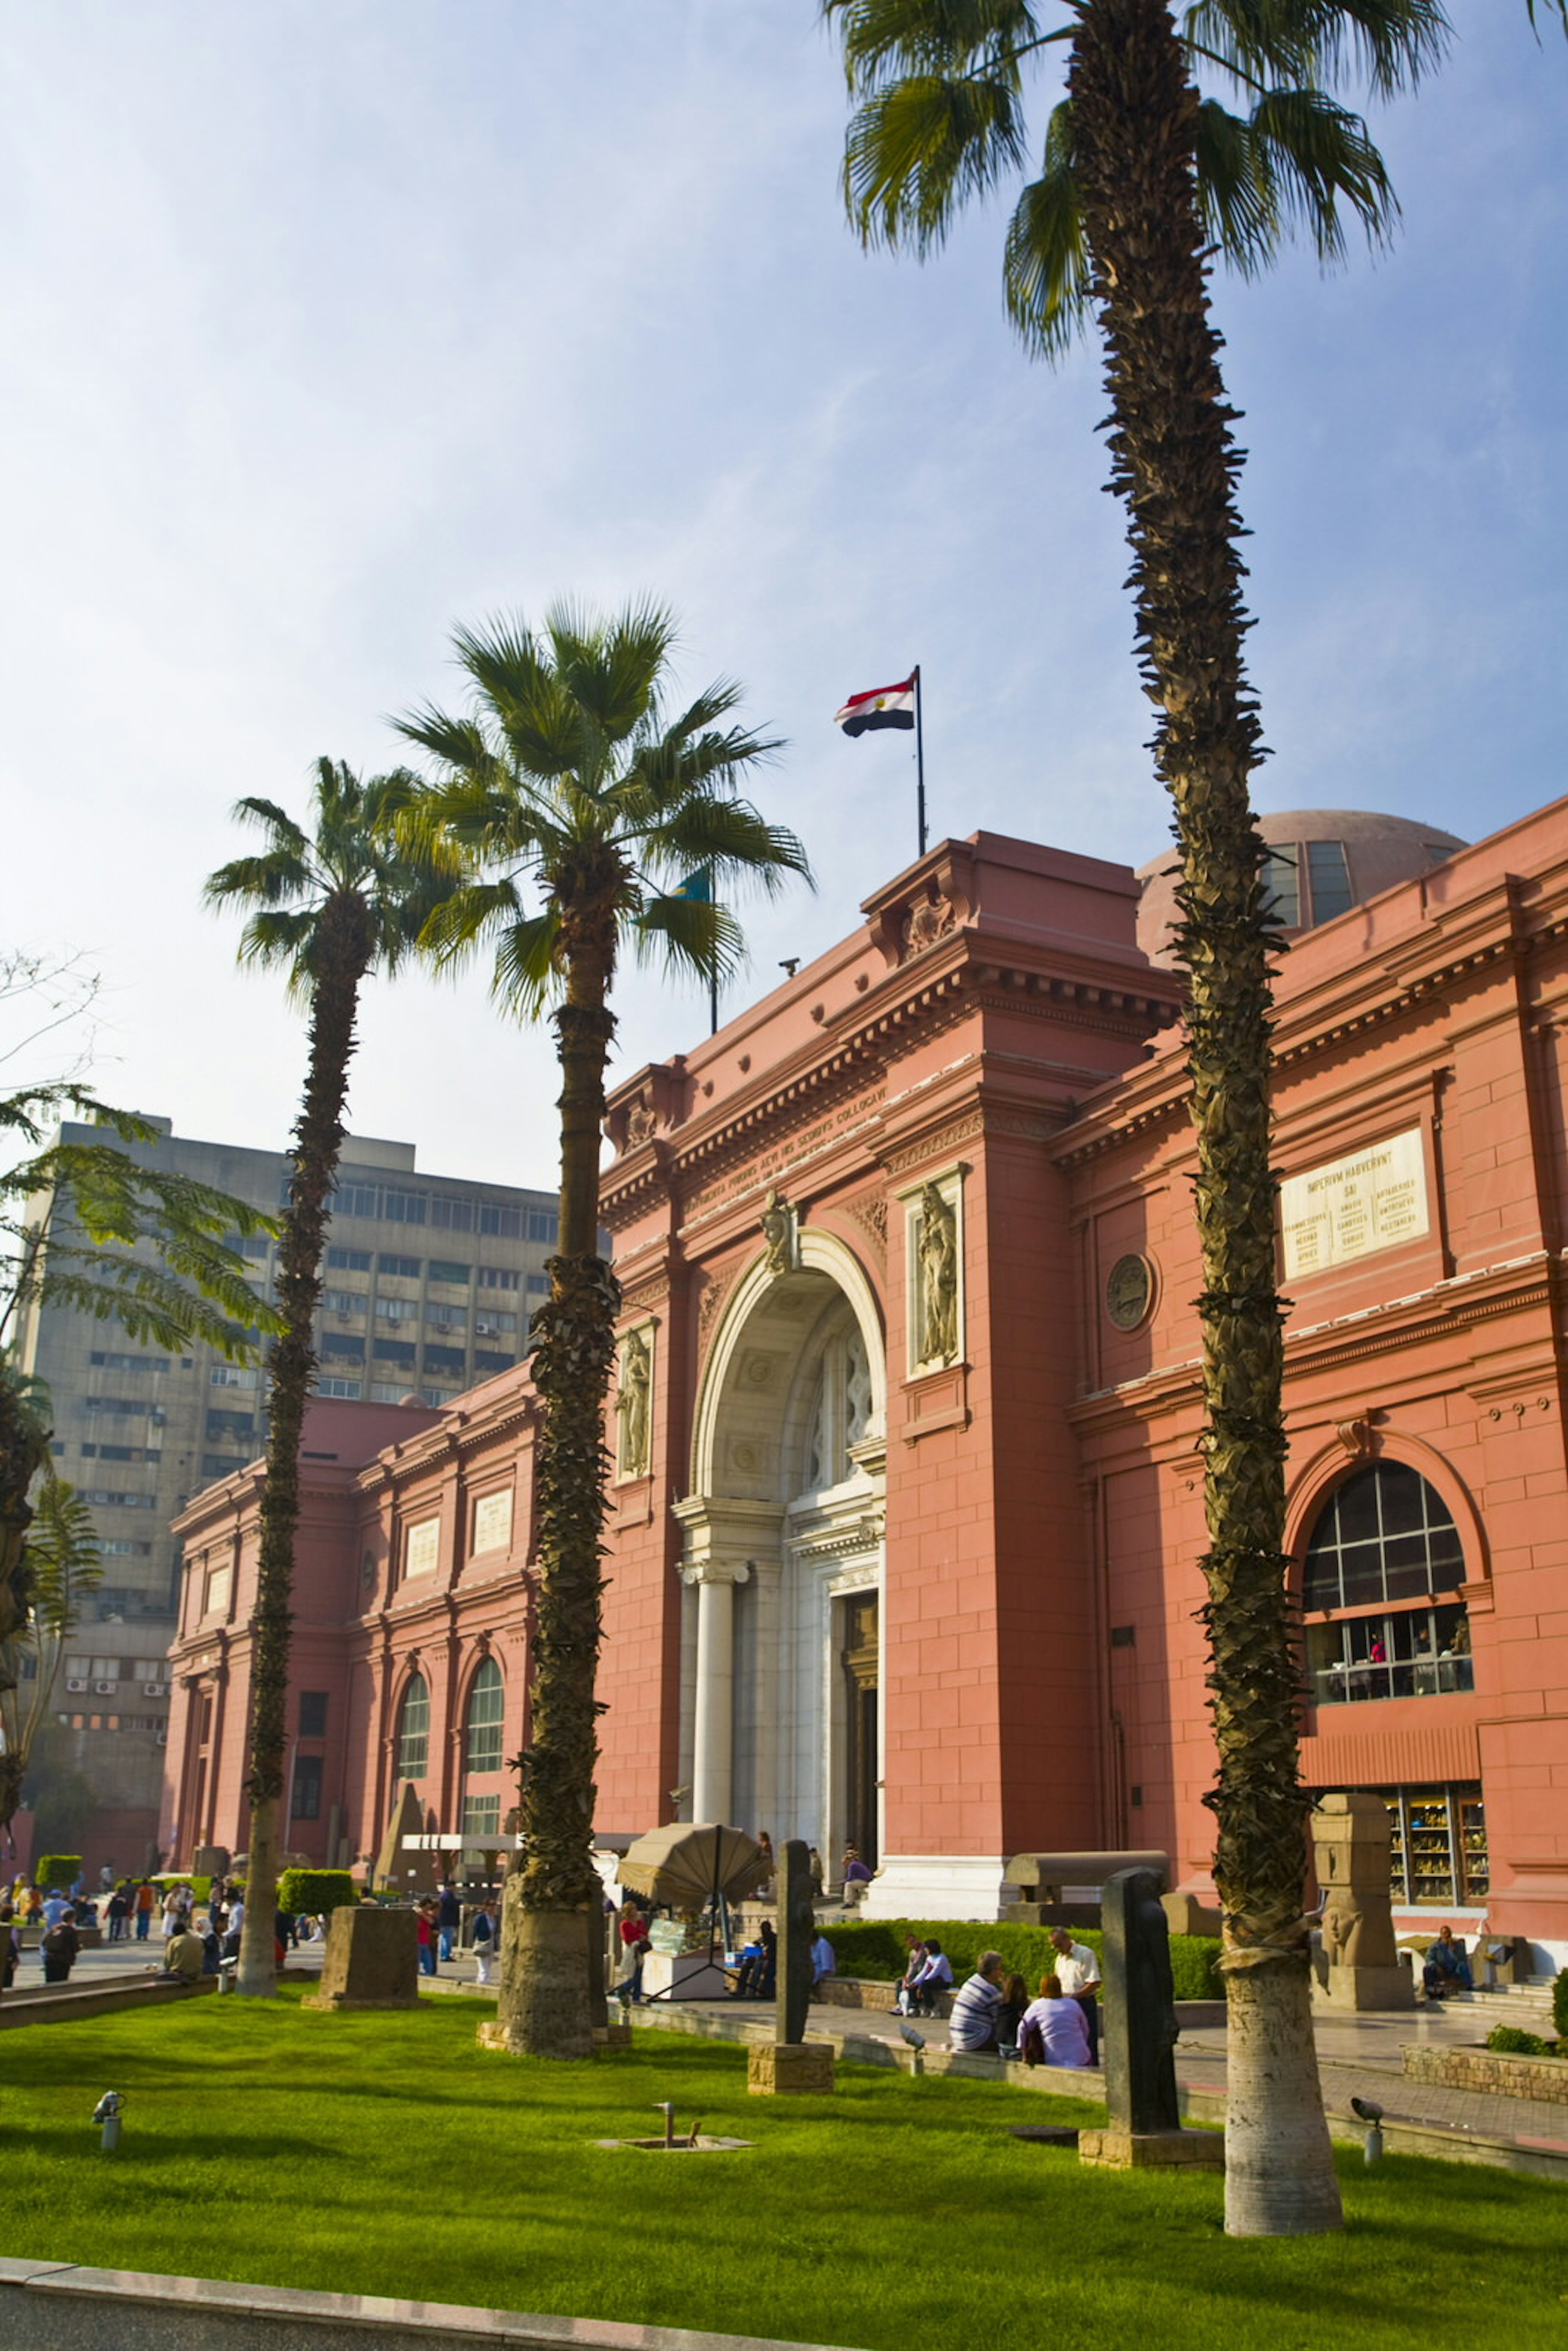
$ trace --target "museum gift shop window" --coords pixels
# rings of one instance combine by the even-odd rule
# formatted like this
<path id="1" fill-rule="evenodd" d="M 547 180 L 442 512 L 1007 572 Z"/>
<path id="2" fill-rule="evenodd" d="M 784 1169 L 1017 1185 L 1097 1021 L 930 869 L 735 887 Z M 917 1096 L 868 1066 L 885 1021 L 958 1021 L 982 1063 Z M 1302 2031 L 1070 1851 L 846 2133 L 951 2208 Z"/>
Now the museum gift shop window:
<path id="1" fill-rule="evenodd" d="M 1312 1696 L 1320 1706 L 1470 1691 L 1473 1674 L 1468 1612 L 1462 1602 L 1448 1598 L 1465 1580 L 1466 1569 L 1457 1528 L 1439 1494 L 1415 1471 L 1401 1463 L 1377 1463 L 1354 1473 L 1334 1490 L 1318 1515 L 1305 1552 L 1301 1600 L 1307 1619 L 1307 1659 Z M 1310 1620 L 1321 1612 L 1335 1621 L 1313 1624 Z"/>

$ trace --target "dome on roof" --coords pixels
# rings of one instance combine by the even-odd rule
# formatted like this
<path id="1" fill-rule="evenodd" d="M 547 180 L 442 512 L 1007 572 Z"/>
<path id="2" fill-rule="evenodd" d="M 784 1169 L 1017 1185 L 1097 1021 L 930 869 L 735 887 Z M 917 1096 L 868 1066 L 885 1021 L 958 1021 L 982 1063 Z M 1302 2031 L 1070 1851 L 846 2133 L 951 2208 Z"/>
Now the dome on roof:
<path id="1" fill-rule="evenodd" d="M 1260 814 L 1259 827 L 1271 853 L 1267 875 L 1287 936 L 1320 925 L 1399 883 L 1417 877 L 1469 844 L 1442 828 L 1399 817 L 1362 810 L 1318 809 Z M 1137 870 L 1142 890 L 1137 920 L 1138 942 L 1152 961 L 1168 967 L 1174 962 L 1170 934 L 1179 917 L 1175 894 L 1177 868 L 1175 845 Z"/>

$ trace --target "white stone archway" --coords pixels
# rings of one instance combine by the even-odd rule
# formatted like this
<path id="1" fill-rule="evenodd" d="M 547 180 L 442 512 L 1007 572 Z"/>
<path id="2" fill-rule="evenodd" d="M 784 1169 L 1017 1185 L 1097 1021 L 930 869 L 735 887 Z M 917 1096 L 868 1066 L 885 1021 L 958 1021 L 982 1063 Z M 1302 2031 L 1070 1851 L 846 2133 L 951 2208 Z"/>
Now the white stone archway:
<path id="1" fill-rule="evenodd" d="M 783 1270 L 760 1257 L 737 1283 L 714 1339 L 697 1397 L 690 1496 L 674 1507 L 685 1537 L 682 1573 L 688 1593 L 683 1658 L 683 1765 L 693 1820 L 723 1820 L 817 1844 L 831 1875 L 845 1834 L 881 1850 L 880 1606 L 883 1568 L 886 1384 L 885 1341 L 876 1293 L 854 1252 L 831 1234 L 808 1228 L 794 1237 Z"/>

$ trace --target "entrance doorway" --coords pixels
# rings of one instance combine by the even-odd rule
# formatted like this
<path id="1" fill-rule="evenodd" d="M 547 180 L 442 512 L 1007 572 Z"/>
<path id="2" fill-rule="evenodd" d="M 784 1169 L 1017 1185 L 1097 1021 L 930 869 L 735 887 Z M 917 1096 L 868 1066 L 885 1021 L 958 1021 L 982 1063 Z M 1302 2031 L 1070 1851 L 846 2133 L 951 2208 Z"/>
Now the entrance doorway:
<path id="1" fill-rule="evenodd" d="M 849 1597 L 844 1604 L 844 1641 L 841 1655 L 844 1677 L 846 1788 L 845 1792 L 846 1843 L 854 1846 L 868 1867 L 874 1869 L 878 1863 L 879 1649 L 880 1597 L 873 1593 Z"/>

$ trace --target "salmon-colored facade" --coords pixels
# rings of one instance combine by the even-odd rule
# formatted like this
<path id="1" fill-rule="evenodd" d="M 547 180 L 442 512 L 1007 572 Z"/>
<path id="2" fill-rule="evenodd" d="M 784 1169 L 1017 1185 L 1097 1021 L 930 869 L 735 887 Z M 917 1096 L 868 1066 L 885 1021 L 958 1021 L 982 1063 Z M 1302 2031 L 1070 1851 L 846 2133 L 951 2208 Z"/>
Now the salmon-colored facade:
<path id="1" fill-rule="evenodd" d="M 600 1827 L 624 1834 L 669 1817 L 725 1818 L 874 1858 L 873 1914 L 989 1916 L 1018 1851 L 1163 1846 L 1179 1884 L 1206 1886 L 1211 1759 L 1204 1692 L 1196 1251 L 1177 979 L 1137 944 L 1138 883 L 1128 869 L 983 834 L 939 846 L 867 904 L 860 928 L 688 1054 L 637 1073 L 613 1098 L 604 1206 L 625 1301 L 606 1604 Z M 1306 1614 L 1305 1772 L 1312 1786 L 1378 1789 L 1394 1808 L 1401 1903 L 1568 1949 L 1568 1468 L 1563 1435 L 1563 1218 L 1568 1207 L 1568 806 L 1558 805 L 1299 936 L 1281 965 L 1277 1103 L 1287 1327 L 1291 1551 Z M 373 1854 L 404 1776 L 453 1835 L 507 1784 L 467 1761 L 524 1745 L 531 1395 L 517 1372 L 439 1414 L 322 1403 L 313 1409 L 300 1558 L 298 1688 L 328 1699 L 297 1848 Z M 182 1522 L 189 1564 L 171 1748 L 169 1843 L 244 1844 L 240 1748 L 256 1479 L 202 1495 Z M 414 1679 L 423 1687 L 424 1748 L 403 1719 Z"/>

